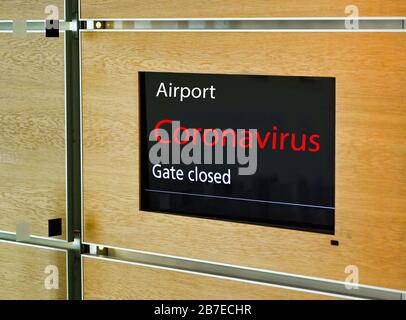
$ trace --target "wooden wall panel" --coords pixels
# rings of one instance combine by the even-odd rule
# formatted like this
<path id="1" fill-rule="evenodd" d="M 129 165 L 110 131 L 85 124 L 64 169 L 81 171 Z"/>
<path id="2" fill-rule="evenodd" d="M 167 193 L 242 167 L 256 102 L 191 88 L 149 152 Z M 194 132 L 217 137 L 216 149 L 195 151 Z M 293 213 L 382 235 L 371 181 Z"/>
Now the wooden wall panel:
<path id="1" fill-rule="evenodd" d="M 150 299 L 165 300 L 176 300 L 180 299 L 205 300 L 211 299 L 232 300 L 248 299 L 253 300 L 274 300 L 278 299 L 301 300 L 307 299 L 318 300 L 336 299 L 335 297 L 313 293 L 280 288 L 209 276 L 179 271 L 146 266 L 132 263 L 87 257 L 83 256 L 83 291 L 85 300 L 104 299 L 127 299 L 146 300 Z"/>
<path id="2" fill-rule="evenodd" d="M 361 283 L 406 290 L 406 150 L 404 146 L 406 139 L 406 33 L 220 33 L 159 33 L 84 33 L 82 37 L 84 220 L 84 241 L 227 263 L 340 280 L 346 279 L 345 267 L 349 265 L 358 265 Z M 138 73 L 144 71 L 311 76 L 336 77 L 337 88 L 336 185 L 336 232 L 335 236 L 227 222 L 144 212 L 139 211 L 138 112 Z M 330 239 L 340 240 L 339 246 L 330 246 Z"/>
<path id="3" fill-rule="evenodd" d="M 45 13 L 45 8 L 49 5 L 53 5 L 58 7 L 59 15 L 59 19 L 62 20 L 64 19 L 64 0 L 28 0 L 0 0 L 0 20 L 44 20 L 49 15 Z"/>
<path id="4" fill-rule="evenodd" d="M 0 193 L 0 230 L 14 232 L 18 223 L 30 223 L 32 235 L 48 236 L 48 219 L 63 218 L 63 238 L 65 238 L 66 208 L 65 185 L 65 115 L 64 82 L 64 37 L 62 32 L 59 38 L 45 38 L 44 34 L 29 34 L 24 38 L 16 38 L 10 33 L 2 33 L 0 37 Z"/>
<path id="5" fill-rule="evenodd" d="M 81 18 L 128 18 L 228 18 L 273 17 L 343 17 L 349 15 L 344 12 L 347 5 L 354 5 L 358 6 L 360 16 L 402 16 L 406 15 L 406 2 L 402 0 L 391 0 L 387 1 L 377 0 L 357 0 L 353 1 L 341 0 L 318 0 L 314 1 L 296 0 L 211 0 L 201 1 L 179 0 L 157 0 L 153 1 L 133 0 L 81 0 Z"/>
<path id="6" fill-rule="evenodd" d="M 66 251 L 35 246 L 24 245 L 0 240 L 0 300 L 43 299 L 67 299 L 67 292 L 66 263 L 67 255 Z M 54 266 L 58 268 L 59 280 L 59 289 L 47 289 L 45 286 L 45 279 L 52 274 L 44 272 L 47 266 Z"/>

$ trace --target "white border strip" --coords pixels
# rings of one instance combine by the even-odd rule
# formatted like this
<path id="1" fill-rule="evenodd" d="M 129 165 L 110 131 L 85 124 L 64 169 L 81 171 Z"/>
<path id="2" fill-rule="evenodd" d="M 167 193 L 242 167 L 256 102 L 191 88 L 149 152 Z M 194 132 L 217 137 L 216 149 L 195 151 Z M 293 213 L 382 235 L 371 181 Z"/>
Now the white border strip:
<path id="1" fill-rule="evenodd" d="M 294 206 L 301 207 L 313 208 L 330 210 L 334 210 L 336 208 L 334 207 L 317 205 L 309 204 L 294 203 L 278 201 L 270 200 L 253 199 L 249 198 L 235 197 L 231 197 L 216 195 L 207 194 L 203 194 L 184 192 L 180 192 L 164 190 L 150 189 L 147 188 L 143 190 L 151 193 L 168 194 L 184 196 L 191 196 L 205 198 L 219 199 L 230 200 L 245 202 L 251 202 L 264 203 L 276 205 Z"/>

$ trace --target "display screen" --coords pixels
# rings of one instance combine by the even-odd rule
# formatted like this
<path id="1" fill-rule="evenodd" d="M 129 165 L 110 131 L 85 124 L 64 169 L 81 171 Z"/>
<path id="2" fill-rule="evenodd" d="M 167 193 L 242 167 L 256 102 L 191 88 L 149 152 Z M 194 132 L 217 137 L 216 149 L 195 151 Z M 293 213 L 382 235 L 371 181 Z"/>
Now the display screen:
<path id="1" fill-rule="evenodd" d="M 184 73 L 139 72 L 140 114 L 141 210 L 162 213 L 169 213 L 247 223 L 333 234 L 335 227 L 335 78 L 324 77 L 204 74 Z"/>

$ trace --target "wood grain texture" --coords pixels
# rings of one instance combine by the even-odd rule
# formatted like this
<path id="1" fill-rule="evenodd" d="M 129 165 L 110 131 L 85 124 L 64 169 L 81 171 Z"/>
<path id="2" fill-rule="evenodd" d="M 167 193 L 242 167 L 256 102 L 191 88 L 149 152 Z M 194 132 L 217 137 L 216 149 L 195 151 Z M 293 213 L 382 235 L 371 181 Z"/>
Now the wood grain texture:
<path id="1" fill-rule="evenodd" d="M 208 18 L 232 18 L 267 17 L 344 17 L 348 15 L 344 12 L 347 5 L 354 5 L 358 6 L 360 16 L 402 16 L 406 15 L 406 2 L 403 0 L 390 0 L 386 1 L 378 0 L 357 0 L 353 1 L 343 0 L 317 0 L 313 1 L 299 0 L 211 0 L 201 1 L 179 0 L 157 0 L 153 1 L 133 0 L 81 0 L 81 18 L 88 18 Z"/>
<path id="2" fill-rule="evenodd" d="M 15 38 L 12 34 L 2 33 L 0 37 L 0 193 L 0 230 L 14 232 L 18 223 L 30 223 L 32 235 L 48 236 L 48 219 L 63 218 L 63 238 L 65 238 L 66 210 L 65 181 L 65 117 L 64 82 L 64 38 L 62 33 L 59 38 L 45 38 L 44 34 L 29 34 L 25 39 Z"/>
<path id="3" fill-rule="evenodd" d="M 346 280 L 345 268 L 349 265 L 358 265 L 361 283 L 406 290 L 406 150 L 404 142 L 406 138 L 406 34 L 398 33 L 220 33 L 82 33 L 84 218 L 84 241 L 207 260 L 340 280 Z M 242 224 L 145 212 L 139 210 L 138 79 L 138 71 L 145 71 L 312 76 L 336 77 L 336 119 L 336 236 Z M 340 246 L 330 246 L 330 239 L 340 240 Z"/>
<path id="4" fill-rule="evenodd" d="M 275 300 L 279 299 L 294 300 L 302 300 L 306 299 L 319 300 L 335 299 L 335 297 L 257 284 L 248 283 L 236 280 L 226 279 L 172 270 L 168 270 L 140 265 L 83 257 L 83 280 L 84 286 L 83 291 L 85 300 L 109 299 L 124 300 L 177 300 L 181 299 L 204 300 L 220 299 L 225 300 Z"/>
<path id="5" fill-rule="evenodd" d="M 0 20 L 44 20 L 49 15 L 45 11 L 46 6 L 53 5 L 58 7 L 59 15 L 59 19 L 62 20 L 64 19 L 64 0 L 28 0 L 0 0 Z"/>
<path id="6" fill-rule="evenodd" d="M 0 300 L 18 300 L 33 299 L 37 300 L 48 299 L 67 299 L 66 259 L 67 259 L 66 251 L 23 245 L 0 240 Z M 50 274 L 45 272 L 45 268 L 50 265 L 57 266 L 59 274 L 59 289 L 45 289 L 45 280 Z"/>

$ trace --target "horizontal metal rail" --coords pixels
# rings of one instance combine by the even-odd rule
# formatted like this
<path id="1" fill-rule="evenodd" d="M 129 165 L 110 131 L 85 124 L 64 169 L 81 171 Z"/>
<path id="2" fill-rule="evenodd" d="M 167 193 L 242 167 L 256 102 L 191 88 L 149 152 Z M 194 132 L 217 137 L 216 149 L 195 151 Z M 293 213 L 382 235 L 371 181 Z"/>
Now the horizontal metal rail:
<path id="1" fill-rule="evenodd" d="M 171 30 L 175 31 L 184 30 L 191 30 L 196 31 L 200 30 L 255 31 L 320 31 L 332 32 L 341 31 L 355 32 L 359 31 L 370 32 L 375 32 L 404 31 L 404 18 L 360 18 L 351 20 L 342 18 L 319 19 L 315 18 L 311 19 L 307 18 L 285 19 L 280 18 L 258 19 L 251 19 L 133 19 L 111 20 L 86 20 L 86 30 L 111 31 L 148 31 Z"/>
<path id="2" fill-rule="evenodd" d="M 35 32 L 45 32 L 45 20 L 27 20 L 26 23 L 26 31 L 30 33 Z M 64 31 L 69 31 L 67 30 L 75 31 L 76 29 L 76 22 L 74 21 L 70 22 L 66 21 L 60 21 L 59 24 L 59 30 L 63 32 Z M 13 32 L 13 21 L 11 20 L 0 20 L 0 32 L 7 32 L 9 33 Z"/>
<path id="3" fill-rule="evenodd" d="M 350 284 L 344 282 L 327 279 L 261 269 L 251 268 L 242 266 L 225 264 L 176 256 L 172 256 L 114 247 L 105 247 L 95 244 L 87 243 L 90 247 L 90 256 L 107 258 L 122 263 L 134 263 L 163 268 L 167 268 L 182 272 L 184 271 L 238 280 L 252 282 L 259 284 L 278 286 L 295 290 L 307 291 L 336 296 L 360 299 L 405 300 L 406 292 L 397 290 L 360 284 L 356 287 L 350 288 Z"/>
<path id="4" fill-rule="evenodd" d="M 80 239 L 76 239 L 71 242 L 69 242 L 62 240 L 50 238 L 34 236 L 30 236 L 29 239 L 22 241 L 17 241 L 16 233 L 6 232 L 0 231 L 0 240 L 5 240 L 14 242 L 19 243 L 35 245 L 50 248 L 62 249 L 73 250 L 80 250 Z"/>

